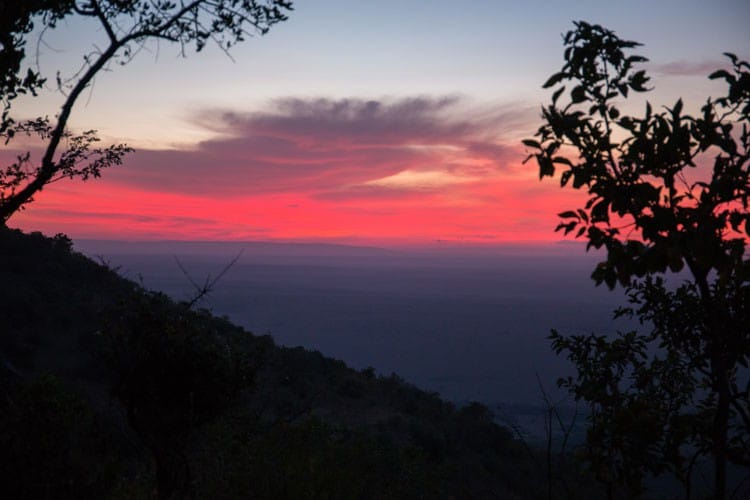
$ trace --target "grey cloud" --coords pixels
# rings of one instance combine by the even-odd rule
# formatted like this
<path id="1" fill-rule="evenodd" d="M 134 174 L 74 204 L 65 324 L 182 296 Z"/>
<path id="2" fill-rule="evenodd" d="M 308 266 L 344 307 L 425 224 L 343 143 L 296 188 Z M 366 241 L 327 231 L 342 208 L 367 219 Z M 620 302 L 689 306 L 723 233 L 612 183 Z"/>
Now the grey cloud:
<path id="1" fill-rule="evenodd" d="M 141 150 L 128 157 L 124 166 L 107 173 L 109 180 L 152 190 L 226 197 L 273 192 L 331 193 L 342 188 L 393 175 L 405 169 L 428 169 L 436 167 L 441 158 L 434 150 L 412 146 L 454 146 L 495 163 L 502 169 L 503 159 L 513 155 L 513 149 L 485 139 L 492 136 L 485 116 L 474 118 L 457 112 L 458 99 L 454 97 L 415 97 L 400 99 L 369 100 L 357 99 L 309 99 L 291 98 L 276 100 L 271 110 L 250 113 L 205 111 L 198 116 L 213 129 L 224 133 L 218 138 L 200 143 L 191 151 L 161 150 Z M 502 114 L 493 119 L 502 123 Z M 514 120 L 513 110 L 507 110 Z"/>

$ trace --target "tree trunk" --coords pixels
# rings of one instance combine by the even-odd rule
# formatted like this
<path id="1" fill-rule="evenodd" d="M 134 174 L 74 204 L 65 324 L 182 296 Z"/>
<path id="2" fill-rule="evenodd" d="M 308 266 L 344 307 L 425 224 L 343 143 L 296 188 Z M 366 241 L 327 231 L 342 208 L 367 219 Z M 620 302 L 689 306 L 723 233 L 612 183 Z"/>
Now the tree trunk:
<path id="1" fill-rule="evenodd" d="M 716 361 L 716 365 L 713 369 L 714 375 L 716 379 L 716 390 L 718 397 L 716 413 L 713 427 L 715 454 L 715 486 L 714 497 L 718 500 L 723 500 L 726 495 L 726 475 L 728 428 L 730 399 L 729 390 L 729 385 L 724 358 L 721 353 L 717 353 L 719 358 Z"/>
<path id="2" fill-rule="evenodd" d="M 190 491 L 190 472 L 186 457 L 177 450 L 171 449 L 163 449 L 159 450 L 152 450 L 155 460 L 158 497 L 161 500 L 182 500 L 191 498 Z"/>

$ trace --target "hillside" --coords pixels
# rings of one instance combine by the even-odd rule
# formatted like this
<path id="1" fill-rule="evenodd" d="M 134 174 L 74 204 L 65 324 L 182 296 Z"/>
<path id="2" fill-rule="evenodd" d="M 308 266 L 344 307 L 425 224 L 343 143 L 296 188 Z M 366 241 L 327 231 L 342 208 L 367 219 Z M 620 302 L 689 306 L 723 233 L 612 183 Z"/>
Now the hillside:
<path id="1" fill-rule="evenodd" d="M 206 311 L 196 311 L 120 277 L 114 270 L 71 251 L 71 241 L 62 235 L 52 238 L 2 228 L 0 238 L 0 403 L 2 407 L 0 434 L 0 472 L 5 498 L 149 498 L 158 494 L 161 498 L 528 498 L 546 496 L 545 476 L 525 448 L 508 430 L 493 423 L 490 411 L 478 404 L 460 408 L 405 383 L 396 375 L 378 377 L 373 370 L 355 371 L 341 362 L 301 348 L 279 348 L 269 336 L 256 336 Z"/>

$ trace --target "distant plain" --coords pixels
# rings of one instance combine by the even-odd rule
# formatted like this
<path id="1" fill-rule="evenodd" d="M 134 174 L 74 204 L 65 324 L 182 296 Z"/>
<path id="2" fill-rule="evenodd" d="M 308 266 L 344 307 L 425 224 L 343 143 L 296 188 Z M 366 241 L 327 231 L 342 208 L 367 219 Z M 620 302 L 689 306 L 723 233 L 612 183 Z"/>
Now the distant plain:
<path id="1" fill-rule="evenodd" d="M 191 298 L 195 293 L 190 279 L 200 284 L 218 275 L 237 254 L 239 259 L 216 284 L 201 305 L 257 334 L 270 334 L 280 345 L 310 348 L 360 369 L 372 366 L 380 375 L 394 372 L 412 384 L 459 403 L 474 400 L 487 404 L 501 415 L 529 427 L 543 406 L 540 383 L 555 401 L 565 396 L 556 389 L 556 378 L 571 372 L 566 361 L 552 354 L 547 337 L 552 327 L 564 333 L 612 332 L 633 327 L 623 320 L 613 321 L 612 310 L 625 302 L 622 292 L 595 286 L 589 277 L 598 259 L 575 244 L 540 247 L 386 249 L 307 244 L 153 242 L 133 243 L 82 240 L 75 243 L 78 250 L 119 268 L 119 272 L 151 289 L 162 291 L 179 300 Z M 562 406 L 573 406 L 569 399 Z"/>

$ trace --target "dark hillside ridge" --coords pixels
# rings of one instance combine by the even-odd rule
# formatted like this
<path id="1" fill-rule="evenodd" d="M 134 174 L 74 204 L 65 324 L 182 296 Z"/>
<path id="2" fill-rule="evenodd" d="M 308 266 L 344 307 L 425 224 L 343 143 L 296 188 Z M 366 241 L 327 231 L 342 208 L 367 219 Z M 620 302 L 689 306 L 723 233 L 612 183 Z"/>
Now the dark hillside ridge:
<path id="1" fill-rule="evenodd" d="M 61 235 L 54 238 L 2 228 L 0 232 L 0 421 L 0 474 L 4 485 L 13 485 L 4 497 L 82 498 L 91 497 L 151 498 L 156 488 L 161 497 L 236 498 L 532 498 L 546 496 L 545 476 L 526 449 L 504 428 L 495 424 L 489 411 L 478 403 L 459 408 L 402 381 L 397 375 L 377 377 L 372 369 L 357 371 L 338 361 L 301 348 L 281 348 L 266 336 L 256 336 L 206 311 L 195 311 L 121 277 L 112 270 L 71 250 L 71 241 Z"/>

